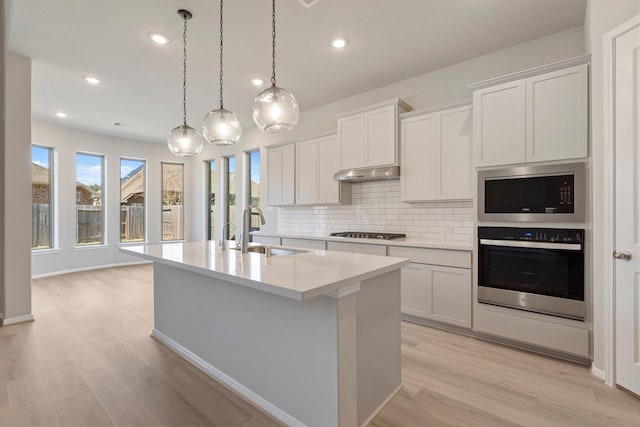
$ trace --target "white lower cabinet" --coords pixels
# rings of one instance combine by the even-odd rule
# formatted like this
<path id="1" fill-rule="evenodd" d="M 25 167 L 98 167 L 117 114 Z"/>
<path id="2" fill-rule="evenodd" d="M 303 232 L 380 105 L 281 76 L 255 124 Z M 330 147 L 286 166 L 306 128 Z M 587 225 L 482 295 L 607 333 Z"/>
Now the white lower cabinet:
<path id="1" fill-rule="evenodd" d="M 409 315 L 426 318 L 427 316 L 427 288 L 428 274 L 429 266 L 421 264 L 412 263 L 401 269 L 401 312 Z"/>
<path id="2" fill-rule="evenodd" d="M 434 320 L 459 326 L 469 328 L 471 327 L 472 309 L 472 299 L 471 270 L 451 267 L 437 266 L 428 266 L 427 283 L 427 318 Z"/>
<path id="3" fill-rule="evenodd" d="M 401 282 L 401 310 L 403 314 L 409 315 L 467 328 L 471 328 L 472 314 L 472 294 L 471 269 L 412 263 L 402 269 Z"/>

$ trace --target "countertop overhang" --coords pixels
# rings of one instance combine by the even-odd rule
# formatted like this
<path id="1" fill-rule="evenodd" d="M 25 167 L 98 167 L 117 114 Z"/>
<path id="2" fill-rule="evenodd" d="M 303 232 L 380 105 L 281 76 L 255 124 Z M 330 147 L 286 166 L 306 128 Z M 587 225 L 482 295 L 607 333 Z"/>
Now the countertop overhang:
<path id="1" fill-rule="evenodd" d="M 197 241 L 193 242 L 173 242 L 160 244 L 127 246 L 119 248 L 121 252 L 195 273 L 300 301 L 327 294 L 400 268 L 410 263 L 408 259 L 331 251 L 313 250 L 304 249 L 305 252 L 294 255 L 265 257 L 265 255 L 251 252 L 243 254 L 240 250 L 232 249 L 221 250 L 217 241 Z"/>

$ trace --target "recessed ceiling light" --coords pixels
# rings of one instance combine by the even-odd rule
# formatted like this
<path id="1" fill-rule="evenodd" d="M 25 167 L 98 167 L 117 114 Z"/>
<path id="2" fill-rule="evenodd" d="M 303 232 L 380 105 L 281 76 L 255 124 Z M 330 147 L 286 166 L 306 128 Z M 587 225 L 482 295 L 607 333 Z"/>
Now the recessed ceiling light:
<path id="1" fill-rule="evenodd" d="M 60 118 L 66 118 L 68 115 L 66 113 L 62 112 L 56 112 L 55 115 Z"/>
<path id="2" fill-rule="evenodd" d="M 86 82 L 92 85 L 96 85 L 102 82 L 101 81 L 101 80 L 95 77 L 91 76 L 85 76 L 84 78 Z"/>
<path id="3" fill-rule="evenodd" d="M 258 87 L 263 85 L 264 83 L 264 81 L 262 79 L 258 78 L 254 78 L 250 80 L 253 85 Z"/>
<path id="4" fill-rule="evenodd" d="M 337 49 L 341 49 L 345 47 L 346 46 L 348 42 L 346 38 L 335 38 L 330 41 L 331 46 Z"/>
<path id="5" fill-rule="evenodd" d="M 168 44 L 170 40 L 169 38 L 161 34 L 157 33 L 152 33 L 148 34 L 149 39 L 158 44 L 163 45 Z"/>

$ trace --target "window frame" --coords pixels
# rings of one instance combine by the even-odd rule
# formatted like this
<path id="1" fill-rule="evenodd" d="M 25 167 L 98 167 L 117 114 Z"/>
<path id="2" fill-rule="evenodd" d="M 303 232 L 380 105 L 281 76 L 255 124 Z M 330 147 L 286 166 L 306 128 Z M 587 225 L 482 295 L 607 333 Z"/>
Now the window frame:
<path id="1" fill-rule="evenodd" d="M 38 248 L 31 247 L 32 253 L 44 253 L 54 251 L 58 251 L 57 204 L 58 182 L 56 173 L 56 152 L 55 147 L 35 143 L 31 143 L 31 152 L 32 164 L 33 162 L 33 148 L 43 149 L 48 151 L 49 177 L 48 199 L 49 201 L 49 246 Z M 33 177 L 31 175 L 31 183 L 33 183 Z M 33 184 L 32 185 L 32 196 L 33 198 Z M 33 207 L 33 200 L 31 204 Z M 31 216 L 33 217 L 33 212 Z"/>
<path id="2" fill-rule="evenodd" d="M 213 172 L 214 180 L 214 187 L 217 187 L 216 166 L 216 160 L 214 159 L 204 160 L 205 172 L 205 190 L 204 199 L 205 221 L 207 240 L 215 240 L 215 228 L 216 226 L 215 221 L 217 216 L 215 211 L 216 211 L 217 206 L 215 202 L 216 198 L 214 198 L 214 219 L 212 224 L 211 217 L 211 194 L 213 189 L 214 197 L 218 189 L 215 188 L 211 189 L 211 176 Z M 213 166 L 213 171 L 211 169 L 212 164 Z"/>
<path id="3" fill-rule="evenodd" d="M 119 187 L 118 218 L 118 236 L 119 245 L 136 245 L 148 243 L 148 209 L 147 196 L 148 190 L 147 185 L 148 181 L 147 177 L 148 171 L 148 163 L 146 159 L 132 157 L 120 156 L 118 165 L 119 169 L 118 179 L 120 183 Z M 144 233 L 143 240 L 123 241 L 122 239 L 121 222 L 120 215 L 121 217 L 122 197 L 122 184 L 121 180 L 122 170 L 122 160 L 129 161 L 142 162 L 144 171 L 143 176 L 144 209 L 143 219 L 144 219 L 143 225 Z"/>
<path id="4" fill-rule="evenodd" d="M 251 203 L 251 186 L 252 166 L 252 162 L 251 157 L 253 153 L 257 152 L 259 157 L 258 166 L 258 171 L 260 179 L 262 178 L 261 174 L 261 170 L 262 156 L 260 148 L 255 148 L 255 149 L 244 151 L 245 161 L 244 160 L 245 167 L 245 171 L 243 175 L 244 184 L 243 189 L 244 195 L 243 199 L 244 203 L 244 208 L 248 207 Z M 258 202 L 258 206 L 261 207 L 262 198 L 260 193 L 260 201 Z M 259 225 L 256 230 L 251 229 L 250 231 L 257 231 L 261 230 Z M 250 213 L 253 215 L 253 212 Z"/>
<path id="5" fill-rule="evenodd" d="M 101 157 L 101 213 L 100 217 L 102 228 L 100 243 L 86 244 L 78 244 L 78 222 L 77 199 L 76 197 L 75 222 L 75 235 L 74 248 L 94 248 L 108 245 L 107 240 L 108 233 L 107 232 L 107 200 L 106 195 L 107 191 L 106 184 L 107 186 L 106 173 L 106 156 L 103 154 L 84 151 L 76 151 L 75 161 L 76 171 L 74 187 L 78 181 L 77 179 L 78 155 L 82 155 L 96 157 Z"/>
<path id="6" fill-rule="evenodd" d="M 222 235 L 221 239 L 226 240 L 230 240 L 231 236 L 231 226 L 226 228 L 227 235 L 224 234 L 226 224 L 232 224 L 235 232 L 234 235 L 237 240 L 238 237 L 237 214 L 237 210 L 234 213 L 233 222 L 231 221 L 230 204 L 230 164 L 232 158 L 234 161 L 234 185 L 235 189 L 234 196 L 234 205 L 236 210 L 238 206 L 237 189 L 237 172 L 238 168 L 237 159 L 235 154 L 231 154 L 227 156 L 223 156 L 223 180 L 223 218 Z"/>
<path id="7" fill-rule="evenodd" d="M 186 197 L 185 172 L 185 164 L 180 162 L 170 161 L 160 161 L 160 173 L 161 177 L 160 182 L 160 207 L 161 217 L 160 242 L 176 242 L 185 241 L 185 223 L 184 219 L 186 216 L 186 205 L 185 201 Z M 181 226 L 182 232 L 182 238 L 178 239 L 164 239 L 164 206 L 163 202 L 164 190 L 164 165 L 181 166 L 182 174 L 182 222 Z"/>

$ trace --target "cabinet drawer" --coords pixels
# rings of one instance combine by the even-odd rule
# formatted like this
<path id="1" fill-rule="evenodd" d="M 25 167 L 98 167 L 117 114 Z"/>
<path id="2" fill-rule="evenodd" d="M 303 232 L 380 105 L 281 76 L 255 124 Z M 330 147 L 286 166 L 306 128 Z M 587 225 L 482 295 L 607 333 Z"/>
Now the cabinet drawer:
<path id="1" fill-rule="evenodd" d="M 388 256 L 404 258 L 409 258 L 413 263 L 417 263 L 447 266 L 465 268 L 472 268 L 471 251 L 452 250 L 408 247 L 388 246 Z"/>
<path id="2" fill-rule="evenodd" d="M 306 239 L 290 238 L 282 238 L 282 246 L 288 246 L 306 248 L 310 249 L 325 250 L 325 241 L 319 240 Z"/>
<path id="3" fill-rule="evenodd" d="M 279 246 L 281 243 L 281 241 L 279 237 L 269 236 L 264 236 L 252 235 L 252 242 L 268 245 L 275 245 Z"/>
<path id="4" fill-rule="evenodd" d="M 356 253 L 368 254 L 373 255 L 386 256 L 386 246 L 380 245 L 372 245 L 356 243 L 344 242 L 339 242 L 327 241 L 327 250 L 331 250 L 347 252 Z"/>

